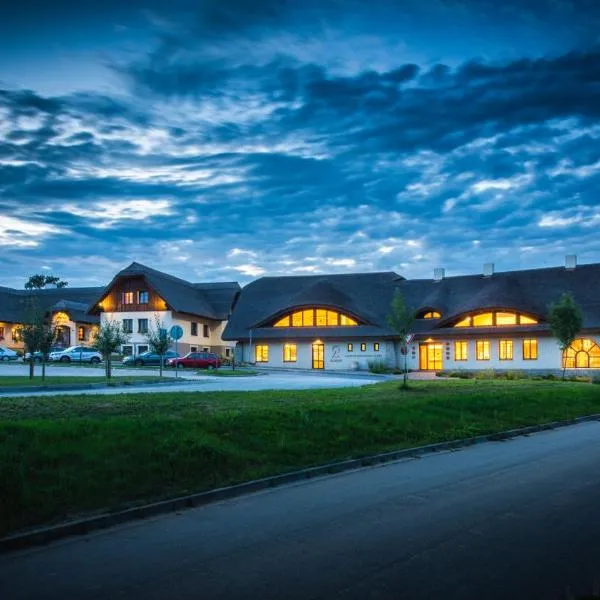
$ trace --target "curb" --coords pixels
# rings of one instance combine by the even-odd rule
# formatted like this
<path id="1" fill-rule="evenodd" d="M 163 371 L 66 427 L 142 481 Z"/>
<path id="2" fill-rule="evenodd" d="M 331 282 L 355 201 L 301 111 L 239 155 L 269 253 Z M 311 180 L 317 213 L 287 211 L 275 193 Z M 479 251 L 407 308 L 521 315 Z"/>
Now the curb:
<path id="1" fill-rule="evenodd" d="M 42 528 L 0 539 L 0 554 L 46 544 L 67 537 L 86 534 L 134 520 L 144 519 L 162 514 L 236 498 L 249 493 L 265 490 L 279 486 L 360 468 L 408 458 L 415 458 L 432 453 L 455 450 L 490 441 L 503 441 L 517 437 L 592 421 L 600 421 L 600 414 L 593 414 L 572 419 L 531 426 L 458 440 L 438 443 L 336 462 L 251 481 L 244 483 L 180 497 L 49 527 Z"/>
<path id="2" fill-rule="evenodd" d="M 72 391 L 96 389 L 117 389 L 125 387 L 167 386 L 176 384 L 195 383 L 199 383 L 199 381 L 182 379 L 174 379 L 174 381 L 157 381 L 153 382 L 141 380 L 139 381 L 132 381 L 128 383 L 118 382 L 113 385 L 108 385 L 105 383 L 73 384 L 57 384 L 45 386 L 11 387 L 0 387 L 0 394 L 10 396 L 11 393 L 18 394 L 29 392 L 66 391 Z"/>

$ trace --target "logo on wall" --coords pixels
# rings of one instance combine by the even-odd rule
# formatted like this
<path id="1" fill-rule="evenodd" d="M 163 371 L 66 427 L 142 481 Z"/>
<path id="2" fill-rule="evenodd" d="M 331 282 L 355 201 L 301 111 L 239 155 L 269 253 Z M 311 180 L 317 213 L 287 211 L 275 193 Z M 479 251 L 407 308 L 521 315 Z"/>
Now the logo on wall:
<path id="1" fill-rule="evenodd" d="M 341 349 L 340 345 L 333 345 L 331 348 L 330 362 L 342 362 L 341 353 Z"/>

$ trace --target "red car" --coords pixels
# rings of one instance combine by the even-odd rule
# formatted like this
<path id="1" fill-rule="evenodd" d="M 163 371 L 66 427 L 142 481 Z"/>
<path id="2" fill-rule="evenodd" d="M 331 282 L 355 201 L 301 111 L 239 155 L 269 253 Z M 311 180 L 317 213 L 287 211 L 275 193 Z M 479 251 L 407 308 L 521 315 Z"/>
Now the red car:
<path id="1" fill-rule="evenodd" d="M 220 368 L 220 360 L 217 354 L 206 352 L 191 352 L 180 358 L 172 358 L 167 361 L 167 366 L 181 368 Z"/>

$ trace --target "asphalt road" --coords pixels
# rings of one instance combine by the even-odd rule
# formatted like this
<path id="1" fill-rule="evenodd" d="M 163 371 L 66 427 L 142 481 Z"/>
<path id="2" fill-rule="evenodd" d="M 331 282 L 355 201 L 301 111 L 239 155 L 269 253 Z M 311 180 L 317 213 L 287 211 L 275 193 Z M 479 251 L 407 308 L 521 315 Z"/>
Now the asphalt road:
<path id="1" fill-rule="evenodd" d="M 594 422 L 503 442 L 485 444 L 458 451 L 361 470 L 276 489 L 63 542 L 44 548 L 0 557 L 0 599 L 106 599 L 110 598 L 179 599 L 437 599 L 564 599 L 590 590 L 600 579 L 600 423 Z"/>

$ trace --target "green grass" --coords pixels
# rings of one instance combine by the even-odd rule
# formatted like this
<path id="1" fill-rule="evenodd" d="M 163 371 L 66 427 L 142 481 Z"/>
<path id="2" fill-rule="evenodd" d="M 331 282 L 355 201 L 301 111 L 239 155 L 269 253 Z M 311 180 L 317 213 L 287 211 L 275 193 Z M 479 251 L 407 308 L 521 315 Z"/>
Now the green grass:
<path id="1" fill-rule="evenodd" d="M 35 376 L 32 380 L 27 376 L 0 376 L 0 388 L 9 387 L 27 387 L 55 385 L 68 384 L 78 384 L 101 383 L 107 382 L 105 376 L 62 376 L 46 376 L 45 381 L 42 381 L 41 376 Z M 115 383 L 131 383 L 137 381 L 160 381 L 159 377 L 151 376 L 112 376 L 111 381 Z"/>
<path id="2" fill-rule="evenodd" d="M 600 385 L 543 381 L 449 381 L 414 382 L 410 391 L 401 391 L 396 381 L 356 388 L 321 390 L 199 393 L 164 393 L 131 395 L 6 398 L 0 399 L 0 535 L 22 528 L 68 519 L 98 510 L 122 508 L 134 504 L 198 491 L 340 459 L 500 431 L 524 425 L 567 419 L 600 411 Z"/>
<path id="3" fill-rule="evenodd" d="M 206 375 L 218 377 L 240 377 L 255 376 L 259 374 L 258 371 L 245 369 L 239 369 L 234 370 L 221 368 L 220 369 L 202 370 L 197 371 L 197 375 Z"/>

